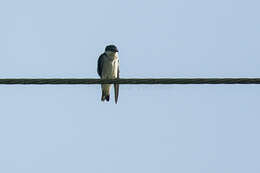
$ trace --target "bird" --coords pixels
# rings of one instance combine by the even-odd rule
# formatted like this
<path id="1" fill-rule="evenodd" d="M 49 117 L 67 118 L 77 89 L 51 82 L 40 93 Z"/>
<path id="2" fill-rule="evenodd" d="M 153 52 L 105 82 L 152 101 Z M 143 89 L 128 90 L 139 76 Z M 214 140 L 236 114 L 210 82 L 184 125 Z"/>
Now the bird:
<path id="1" fill-rule="evenodd" d="M 118 48 L 114 45 L 109 45 L 105 47 L 105 52 L 100 55 L 98 59 L 97 66 L 97 72 L 100 78 L 103 79 L 118 79 L 120 71 L 119 70 L 119 65 Z M 101 100 L 101 101 L 105 101 L 109 102 L 110 98 L 110 93 L 111 85 L 113 84 L 101 84 L 102 93 Z M 118 101 L 119 89 L 119 84 L 114 84 L 115 100 L 116 105 Z"/>

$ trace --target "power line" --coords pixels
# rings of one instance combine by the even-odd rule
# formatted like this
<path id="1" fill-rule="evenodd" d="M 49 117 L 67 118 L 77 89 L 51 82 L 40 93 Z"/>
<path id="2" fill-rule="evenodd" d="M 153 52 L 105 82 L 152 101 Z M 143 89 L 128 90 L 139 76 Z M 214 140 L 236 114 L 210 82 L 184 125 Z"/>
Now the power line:
<path id="1" fill-rule="evenodd" d="M 0 79 L 0 84 L 9 85 L 13 85 L 17 84 L 22 85 L 42 85 L 46 84 L 51 85 L 59 85 L 64 84 L 62 85 L 89 84 L 115 84 L 113 83 L 120 84 L 260 84 L 260 78 L 132 78 L 110 79 L 106 79 L 84 78 L 7 78 L 5 79 Z"/>

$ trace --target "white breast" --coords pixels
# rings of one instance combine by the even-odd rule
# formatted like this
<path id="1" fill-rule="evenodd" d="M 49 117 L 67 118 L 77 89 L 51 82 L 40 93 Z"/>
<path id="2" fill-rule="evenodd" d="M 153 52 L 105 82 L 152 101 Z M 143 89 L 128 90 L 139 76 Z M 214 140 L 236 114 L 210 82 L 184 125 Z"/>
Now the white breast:
<path id="1" fill-rule="evenodd" d="M 117 71 L 119 66 L 118 55 L 119 54 L 114 54 L 114 56 L 108 56 L 104 61 L 102 73 L 102 78 L 111 78 L 109 79 L 117 78 Z"/>

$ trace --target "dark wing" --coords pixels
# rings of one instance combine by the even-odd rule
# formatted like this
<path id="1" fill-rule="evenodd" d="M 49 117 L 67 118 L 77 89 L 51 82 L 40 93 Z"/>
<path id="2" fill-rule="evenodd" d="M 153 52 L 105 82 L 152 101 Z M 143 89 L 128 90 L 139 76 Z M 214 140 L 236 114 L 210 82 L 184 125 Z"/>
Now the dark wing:
<path id="1" fill-rule="evenodd" d="M 98 61 L 97 68 L 97 72 L 100 77 L 101 77 L 102 73 L 103 66 L 105 55 L 104 53 L 100 55 Z"/>
<path id="2" fill-rule="evenodd" d="M 114 84 L 115 100 L 116 105 L 117 104 L 119 93 L 119 84 Z M 117 73 L 117 79 L 119 79 L 119 72 L 120 74 L 119 65 L 119 59 L 118 62 L 118 66 L 117 70 L 118 68 Z"/>

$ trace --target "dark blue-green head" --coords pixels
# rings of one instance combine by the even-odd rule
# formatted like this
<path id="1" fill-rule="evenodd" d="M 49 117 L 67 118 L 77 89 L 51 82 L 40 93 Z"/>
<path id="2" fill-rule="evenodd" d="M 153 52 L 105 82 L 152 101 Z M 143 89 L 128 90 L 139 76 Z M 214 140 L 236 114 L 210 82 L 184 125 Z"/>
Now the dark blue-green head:
<path id="1" fill-rule="evenodd" d="M 108 45 L 107 47 L 106 45 L 105 51 L 110 51 L 115 53 L 119 51 L 118 50 L 116 46 L 114 45 Z"/>

